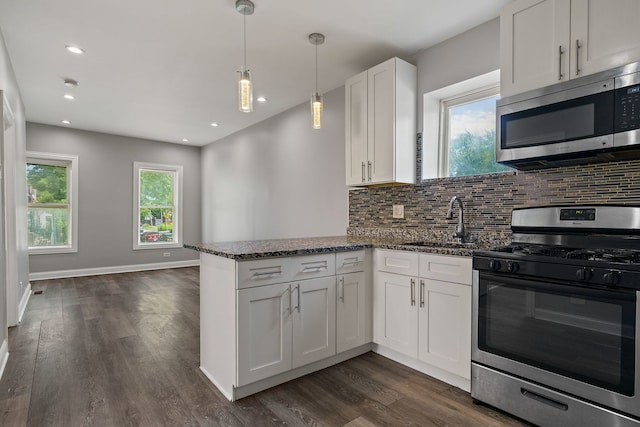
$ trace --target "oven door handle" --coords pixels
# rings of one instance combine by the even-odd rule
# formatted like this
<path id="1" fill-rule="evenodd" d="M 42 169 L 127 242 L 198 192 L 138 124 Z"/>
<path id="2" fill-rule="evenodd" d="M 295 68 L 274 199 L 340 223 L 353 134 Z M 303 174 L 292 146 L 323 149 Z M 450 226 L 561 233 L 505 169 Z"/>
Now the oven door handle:
<path id="1" fill-rule="evenodd" d="M 607 299 L 625 301 L 635 301 L 636 294 L 635 290 L 623 288 L 591 288 L 580 286 L 578 283 L 574 284 L 570 284 L 559 282 L 555 282 L 550 279 L 541 277 L 534 277 L 526 279 L 517 278 L 487 273 L 481 271 L 479 278 L 481 283 L 487 281 L 499 285 L 507 285 L 523 289 L 542 290 L 557 293 L 562 290 L 571 289 L 572 294 L 588 297 L 603 297 L 605 294 Z"/>

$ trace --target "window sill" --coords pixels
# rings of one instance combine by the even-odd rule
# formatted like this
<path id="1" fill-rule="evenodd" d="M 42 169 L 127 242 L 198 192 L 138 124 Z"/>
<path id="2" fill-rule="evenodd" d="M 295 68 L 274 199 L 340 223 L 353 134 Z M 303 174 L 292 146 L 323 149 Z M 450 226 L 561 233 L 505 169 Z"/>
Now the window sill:
<path id="1" fill-rule="evenodd" d="M 28 254 L 31 255 L 56 254 L 73 253 L 78 253 L 77 248 L 71 247 L 33 247 L 28 249 Z"/>
<path id="2" fill-rule="evenodd" d="M 133 250 L 139 250 L 160 249 L 177 248 L 181 248 L 183 247 L 181 243 L 177 242 L 168 242 L 166 243 L 156 243 L 142 244 L 138 244 L 134 245 Z"/>
<path id="3" fill-rule="evenodd" d="M 496 178 L 501 176 L 510 175 L 516 175 L 517 171 L 515 170 L 508 170 L 510 171 L 496 172 L 481 174 L 469 175 L 461 176 L 449 177 L 427 178 L 420 181 L 421 184 L 425 184 L 439 182 L 452 182 L 469 181 L 482 180 Z"/>

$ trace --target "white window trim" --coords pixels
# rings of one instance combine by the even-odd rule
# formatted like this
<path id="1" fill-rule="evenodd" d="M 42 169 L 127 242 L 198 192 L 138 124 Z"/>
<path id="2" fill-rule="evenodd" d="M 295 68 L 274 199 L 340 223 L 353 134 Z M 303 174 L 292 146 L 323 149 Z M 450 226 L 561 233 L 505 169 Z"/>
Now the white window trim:
<path id="1" fill-rule="evenodd" d="M 69 225 L 68 232 L 70 233 L 69 240 L 70 244 L 62 246 L 32 247 L 28 247 L 28 254 L 39 254 L 66 253 L 78 253 L 78 156 L 44 152 L 26 151 L 26 163 L 36 163 L 41 162 L 42 164 L 57 165 L 68 167 L 67 192 L 67 198 L 70 206 Z"/>
<path id="2" fill-rule="evenodd" d="M 440 140 L 441 133 L 440 129 L 441 117 L 441 100 L 458 96 L 462 94 L 489 88 L 499 85 L 500 79 L 500 70 L 495 70 L 430 92 L 424 93 L 423 97 L 422 158 L 422 181 L 438 178 L 447 178 L 441 175 L 441 159 L 443 155 Z"/>
<path id="3" fill-rule="evenodd" d="M 133 209 L 133 250 L 140 250 L 178 248 L 182 247 L 182 234 L 183 226 L 182 222 L 183 202 L 183 167 L 179 165 L 171 165 L 150 163 L 134 161 L 133 182 L 134 180 Z M 173 232 L 176 236 L 176 242 L 167 242 L 139 243 L 139 199 L 140 170 L 152 170 L 173 172 L 175 173 L 174 190 L 178 195 L 174 195 Z"/>
<path id="4" fill-rule="evenodd" d="M 439 177 L 449 177 L 449 160 L 450 142 L 449 138 L 450 126 L 449 108 L 458 106 L 499 95 L 501 87 L 497 84 L 488 87 L 484 87 L 458 94 L 448 98 L 441 99 L 440 104 L 440 116 L 439 157 L 438 173 Z"/>

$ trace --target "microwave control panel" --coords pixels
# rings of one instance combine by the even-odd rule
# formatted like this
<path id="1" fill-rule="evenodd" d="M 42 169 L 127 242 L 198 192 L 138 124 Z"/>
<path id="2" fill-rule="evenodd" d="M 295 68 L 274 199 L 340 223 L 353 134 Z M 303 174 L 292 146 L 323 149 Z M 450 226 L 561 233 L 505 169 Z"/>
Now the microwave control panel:
<path id="1" fill-rule="evenodd" d="M 614 132 L 623 132 L 640 128 L 640 85 L 621 87 L 615 91 L 615 119 Z"/>

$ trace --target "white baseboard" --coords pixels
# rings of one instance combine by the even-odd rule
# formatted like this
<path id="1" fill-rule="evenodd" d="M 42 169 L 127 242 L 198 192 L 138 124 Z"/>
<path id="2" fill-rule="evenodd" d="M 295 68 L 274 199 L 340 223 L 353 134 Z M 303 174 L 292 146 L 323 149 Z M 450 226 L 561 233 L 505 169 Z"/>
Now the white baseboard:
<path id="1" fill-rule="evenodd" d="M 31 294 L 31 283 L 29 282 L 27 287 L 24 293 L 23 294 L 18 307 L 18 323 L 22 322 L 21 321 L 27 306 L 27 304 L 30 298 Z"/>
<path id="2" fill-rule="evenodd" d="M 0 348 L 0 379 L 1 379 L 7 363 L 9 355 L 8 348 L 8 343 L 7 339 L 4 339 Z"/>
<path id="3" fill-rule="evenodd" d="M 47 272 L 29 273 L 29 281 L 76 277 L 87 276 L 122 273 L 141 271 L 175 268 L 197 266 L 201 265 L 199 259 L 190 260 L 169 262 L 146 264 L 130 265 L 80 269 L 51 271 Z"/>

